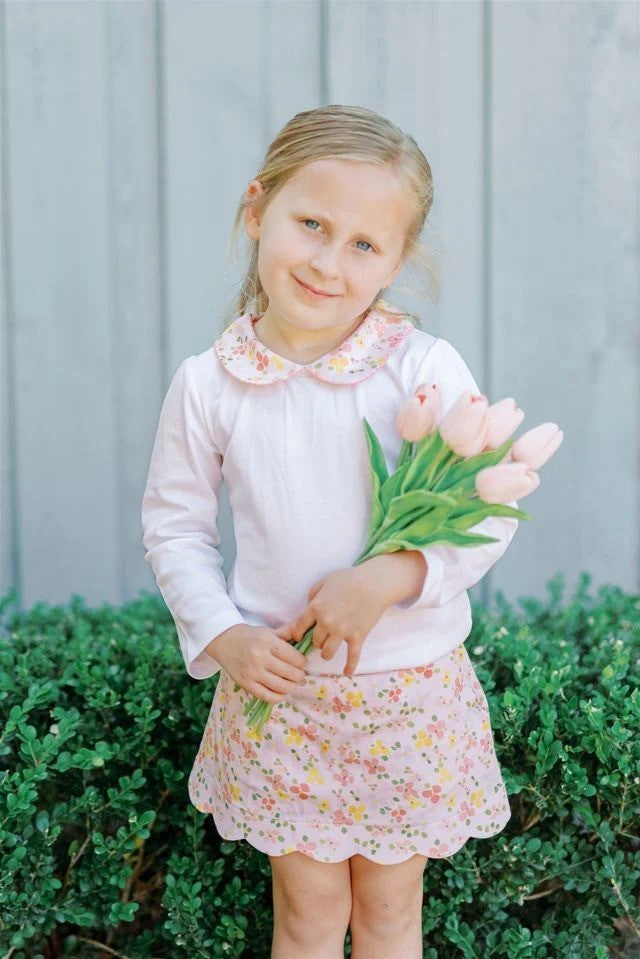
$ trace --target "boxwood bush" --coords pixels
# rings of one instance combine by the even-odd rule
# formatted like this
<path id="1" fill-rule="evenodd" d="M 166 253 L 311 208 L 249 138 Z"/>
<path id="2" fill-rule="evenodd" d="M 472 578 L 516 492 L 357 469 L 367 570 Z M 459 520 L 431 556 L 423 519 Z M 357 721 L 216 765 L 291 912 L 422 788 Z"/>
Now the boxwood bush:
<path id="1" fill-rule="evenodd" d="M 244 842 L 221 841 L 211 819 L 189 804 L 187 779 L 207 717 L 217 678 L 195 682 L 184 671 L 173 622 L 160 597 L 146 592 L 122 607 L 89 608 L 77 594 L 64 607 L 39 603 L 27 611 L 18 610 L 14 592 L 0 599 L 0 956 L 4 959 L 51 959 L 64 956 L 174 959 L 269 958 L 272 929 L 271 877 L 268 858 Z M 489 700 L 496 747 L 512 806 L 512 818 L 503 832 L 491 839 L 472 839 L 450 859 L 430 859 L 424 874 L 424 958 L 597 959 L 640 956 L 640 690 L 640 597 L 607 585 L 590 594 L 591 576 L 583 571 L 573 596 L 564 603 L 564 577 L 559 572 L 547 585 L 548 599 L 521 598 L 513 607 L 497 592 L 488 609 L 472 601 L 475 626 L 465 643 Z M 350 935 L 346 935 L 344 955 L 351 955 Z"/>

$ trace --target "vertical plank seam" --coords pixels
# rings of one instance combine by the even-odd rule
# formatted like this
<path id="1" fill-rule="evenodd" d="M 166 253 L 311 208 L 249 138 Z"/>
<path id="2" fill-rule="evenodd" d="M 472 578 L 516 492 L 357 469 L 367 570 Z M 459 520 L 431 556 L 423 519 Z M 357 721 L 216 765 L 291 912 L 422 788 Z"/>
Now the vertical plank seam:
<path id="1" fill-rule="evenodd" d="M 166 393 L 171 377 L 171 371 L 169 365 L 168 330 L 167 258 L 166 215 L 166 123 L 164 90 L 165 92 L 165 0 L 161 0 L 153 6 L 154 16 L 156 108 L 156 160 L 158 247 L 158 307 L 159 311 L 158 324 L 158 340 L 159 378 L 162 397 Z"/>
<path id="2" fill-rule="evenodd" d="M 482 29 L 482 54 L 481 59 L 482 79 L 482 131 L 483 141 L 481 154 L 483 167 L 482 174 L 482 313 L 481 322 L 483 334 L 482 339 L 482 376 L 488 398 L 493 397 L 493 366 L 492 362 L 493 336 L 492 310 L 493 306 L 492 284 L 493 258 L 493 222 L 492 137 L 493 133 L 492 116 L 492 0 L 483 0 L 481 13 Z M 492 589 L 493 571 L 489 570 L 481 584 L 481 602 L 487 609 Z"/>
<path id="3" fill-rule="evenodd" d="M 0 41 L 2 48 L 0 86 L 0 148 L 2 152 L 2 182 L 0 186 L 2 193 L 2 222 L 0 226 L 2 233 L 4 322 L 2 332 L 5 342 L 5 363 L 6 381 L 3 386 L 5 417 L 2 427 L 6 441 L 6 450 L 9 460 L 6 472 L 8 511 L 7 523 L 9 544 L 7 550 L 7 561 L 8 589 L 15 589 L 17 608 L 22 611 L 23 585 L 21 575 L 20 541 L 18 528 L 17 435 L 17 397 L 14 324 L 12 320 L 14 315 L 9 201 L 11 193 L 10 187 L 8 121 L 8 49 L 6 41 L 6 5 L 3 0 L 0 4 Z"/>

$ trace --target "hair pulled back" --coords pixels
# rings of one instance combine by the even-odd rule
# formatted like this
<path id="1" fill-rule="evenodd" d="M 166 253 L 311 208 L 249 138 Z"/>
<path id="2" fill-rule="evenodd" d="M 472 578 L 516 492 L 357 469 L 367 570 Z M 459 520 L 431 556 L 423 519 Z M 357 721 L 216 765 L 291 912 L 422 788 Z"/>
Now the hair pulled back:
<path id="1" fill-rule="evenodd" d="M 244 209 L 253 204 L 260 212 L 264 211 L 292 175 L 306 163 L 322 159 L 342 159 L 391 165 L 415 199 L 415 213 L 408 229 L 402 255 L 427 277 L 430 290 L 437 292 L 437 276 L 429 250 L 419 239 L 433 201 L 433 183 L 430 165 L 414 138 L 374 111 L 360 106 L 333 104 L 297 113 L 282 128 L 269 146 L 255 178 L 263 183 L 264 193 L 251 198 L 244 191 L 238 206 L 231 234 L 232 245 L 243 232 L 250 245 L 249 264 L 237 295 L 233 298 L 224 320 L 224 328 L 237 316 L 249 310 L 255 313 L 266 312 L 268 298 L 261 284 L 258 269 L 258 240 L 251 240 L 244 232 Z M 378 296 L 371 305 L 380 310 L 405 314 L 419 325 L 417 317 L 389 304 Z"/>

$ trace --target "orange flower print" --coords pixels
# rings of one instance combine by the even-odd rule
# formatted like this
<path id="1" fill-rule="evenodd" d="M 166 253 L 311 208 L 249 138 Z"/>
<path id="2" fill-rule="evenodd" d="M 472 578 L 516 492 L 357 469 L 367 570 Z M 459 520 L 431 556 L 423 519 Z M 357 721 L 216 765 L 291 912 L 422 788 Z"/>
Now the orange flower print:
<path id="1" fill-rule="evenodd" d="M 461 804 L 459 812 L 459 819 L 464 820 L 471 817 L 475 814 L 475 810 L 474 806 L 469 803 L 465 800 Z"/>
<path id="2" fill-rule="evenodd" d="M 267 810 L 267 811 L 271 811 L 276 805 L 276 800 L 272 797 L 263 797 L 261 801 L 261 806 Z"/>
<path id="3" fill-rule="evenodd" d="M 333 815 L 333 820 L 332 820 L 335 825 L 353 825 L 354 821 L 352 817 L 345 815 L 342 810 L 336 810 Z"/>
<path id="4" fill-rule="evenodd" d="M 440 720 L 435 723 L 430 723 L 427 725 L 427 729 L 432 732 L 440 739 L 444 738 L 445 729 L 445 725 L 444 720 Z"/>
<path id="5" fill-rule="evenodd" d="M 421 794 L 423 797 L 429 799 L 434 805 L 441 801 L 442 797 L 442 787 L 438 785 L 434 785 L 433 787 L 423 790 Z"/>
<path id="6" fill-rule="evenodd" d="M 306 782 L 298 785 L 291 785 L 291 792 L 298 795 L 300 799 L 309 799 L 310 793 L 309 786 Z"/>
<path id="7" fill-rule="evenodd" d="M 397 702 L 401 698 L 402 692 L 399 687 L 392 687 L 389 691 L 389 699 L 393 702 Z"/>
<path id="8" fill-rule="evenodd" d="M 412 797 L 416 797 L 417 799 L 418 794 L 415 789 L 413 782 L 407 782 L 400 787 L 400 790 L 403 796 L 408 800 Z"/>
<path id="9" fill-rule="evenodd" d="M 420 667 L 415 667 L 415 671 L 420 674 L 422 674 L 426 678 L 430 678 L 433 674 L 433 670 L 428 666 L 418 666 Z"/>
<path id="10" fill-rule="evenodd" d="M 256 367 L 257 371 L 261 372 L 267 369 L 269 364 L 269 357 L 264 353 L 258 350 L 256 353 L 256 361 L 257 359 Z"/>
<path id="11" fill-rule="evenodd" d="M 334 696 L 332 702 L 332 711 L 336 713 L 349 712 L 352 710 L 352 706 L 342 700 L 338 696 Z"/>
<path id="12" fill-rule="evenodd" d="M 364 758 L 364 763 L 366 767 L 369 774 L 373 775 L 384 770 L 384 763 L 376 758 L 372 759 L 368 759 Z"/>
<path id="13" fill-rule="evenodd" d="M 355 781 L 347 769 L 339 769 L 333 776 L 334 781 L 339 782 L 343 787 Z"/>
<path id="14" fill-rule="evenodd" d="M 403 819 L 407 814 L 407 810 L 403 808 L 399 808 L 394 810 L 391 815 L 393 819 L 395 819 L 399 824 Z"/>

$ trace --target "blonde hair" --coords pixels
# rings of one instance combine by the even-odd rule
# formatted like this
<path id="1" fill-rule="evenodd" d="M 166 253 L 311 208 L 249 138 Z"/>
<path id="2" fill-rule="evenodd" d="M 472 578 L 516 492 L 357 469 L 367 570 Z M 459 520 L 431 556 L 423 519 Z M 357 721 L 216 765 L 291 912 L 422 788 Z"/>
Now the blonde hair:
<path id="1" fill-rule="evenodd" d="M 415 214 L 408 229 L 402 255 L 427 277 L 429 292 L 437 295 L 439 282 L 431 252 L 419 239 L 433 201 L 433 183 L 430 165 L 414 138 L 374 111 L 358 106 L 333 104 L 297 113 L 280 131 L 269 146 L 256 177 L 263 184 L 264 193 L 252 199 L 244 191 L 239 203 L 232 230 L 230 248 L 243 231 L 244 209 L 253 204 L 262 213 L 292 175 L 306 163 L 321 159 L 347 159 L 393 166 L 415 197 Z M 238 293 L 229 304 L 224 316 L 223 329 L 243 312 L 263 313 L 268 307 L 268 298 L 261 284 L 258 269 L 258 240 L 250 240 L 249 264 Z M 419 327 L 419 319 L 378 296 L 370 306 L 382 312 L 402 313 Z"/>

